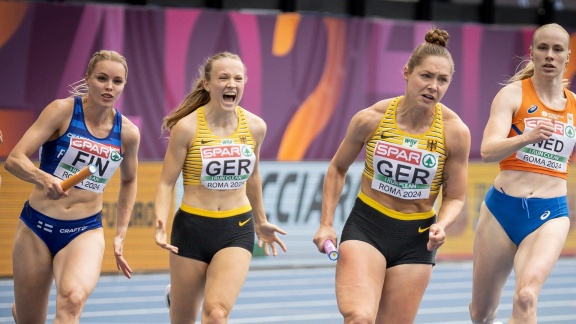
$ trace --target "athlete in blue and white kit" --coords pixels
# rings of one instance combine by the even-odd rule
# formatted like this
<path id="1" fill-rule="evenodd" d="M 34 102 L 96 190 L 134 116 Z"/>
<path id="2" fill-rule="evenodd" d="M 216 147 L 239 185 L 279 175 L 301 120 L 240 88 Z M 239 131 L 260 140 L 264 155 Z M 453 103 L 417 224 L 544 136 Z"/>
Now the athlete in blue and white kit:
<path id="1" fill-rule="evenodd" d="M 49 293 L 54 279 L 57 289 L 55 323 L 66 322 L 78 322 L 85 302 L 96 286 L 101 270 L 105 244 L 102 223 L 103 190 L 115 171 L 120 166 L 121 178 L 117 215 L 117 231 L 114 241 L 114 251 L 118 268 L 130 279 L 132 270 L 122 256 L 124 241 L 137 190 L 137 158 L 140 136 L 138 128 L 113 107 L 125 87 L 128 71 L 125 58 L 114 51 L 103 50 L 95 53 L 90 60 L 85 76 L 72 91 L 71 98 L 55 100 L 47 106 L 8 156 L 5 168 L 17 177 L 34 185 L 32 192 L 21 213 L 16 233 L 13 251 L 13 269 L 15 302 L 12 313 L 19 323 L 42 323 L 46 322 Z M 89 164 L 96 164 L 97 172 L 71 189 L 64 191 L 61 186 L 61 182 Z M 39 168 L 29 158 L 41 149 Z"/>

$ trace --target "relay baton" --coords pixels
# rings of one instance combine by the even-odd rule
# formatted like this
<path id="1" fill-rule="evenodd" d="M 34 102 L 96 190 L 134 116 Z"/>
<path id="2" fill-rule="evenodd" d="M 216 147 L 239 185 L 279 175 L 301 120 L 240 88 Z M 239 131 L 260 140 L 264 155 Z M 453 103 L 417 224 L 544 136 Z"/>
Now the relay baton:
<path id="1" fill-rule="evenodd" d="M 339 255 L 339 254 L 333 242 L 329 239 L 328 239 L 324 241 L 323 245 L 324 251 L 328 256 L 330 260 L 334 261 L 338 259 Z"/>
<path id="2" fill-rule="evenodd" d="M 77 173 L 61 182 L 61 186 L 64 192 L 65 191 L 66 191 L 73 187 L 87 178 L 96 172 L 96 167 L 92 164 L 90 164 L 82 169 Z"/>

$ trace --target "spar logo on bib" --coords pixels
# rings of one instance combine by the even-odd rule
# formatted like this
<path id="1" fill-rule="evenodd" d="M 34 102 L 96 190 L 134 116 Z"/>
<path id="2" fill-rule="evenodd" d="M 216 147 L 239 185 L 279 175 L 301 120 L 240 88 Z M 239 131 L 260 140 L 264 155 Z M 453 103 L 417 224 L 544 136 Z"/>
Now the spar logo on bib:
<path id="1" fill-rule="evenodd" d="M 121 160 L 120 154 L 116 150 L 109 146 L 104 145 L 96 142 L 81 138 L 73 138 L 71 142 L 70 146 L 84 152 L 107 159 L 110 159 L 114 161 L 118 161 Z"/>
<path id="2" fill-rule="evenodd" d="M 234 158 L 242 157 L 242 152 L 240 147 L 235 145 L 225 145 L 227 146 L 204 147 L 201 150 L 203 160 L 204 159 Z"/>
<path id="3" fill-rule="evenodd" d="M 251 149 L 249 147 L 245 146 L 244 147 L 242 151 L 243 155 L 247 157 L 252 155 L 253 153 Z"/>
<path id="4" fill-rule="evenodd" d="M 568 136 L 570 138 L 574 138 L 575 134 L 576 136 L 575 132 L 574 127 L 570 126 L 566 126 L 565 128 L 565 132 L 566 136 Z"/>
<path id="5" fill-rule="evenodd" d="M 416 165 L 420 165 L 422 158 L 422 153 L 418 151 L 411 149 L 393 145 L 383 142 L 378 142 L 374 152 L 375 156 L 376 155 L 410 164 Z"/>
<path id="6" fill-rule="evenodd" d="M 437 162 L 437 160 L 435 156 L 431 154 L 427 154 L 425 155 L 424 156 L 422 162 L 423 165 L 428 168 L 432 168 L 436 166 Z"/>
<path id="7" fill-rule="evenodd" d="M 115 150 L 113 150 L 111 154 L 111 158 L 110 159 L 115 162 L 121 161 L 122 159 L 121 155 Z"/>
<path id="8" fill-rule="evenodd" d="M 554 133 L 561 136 L 566 136 L 570 138 L 574 138 L 575 134 L 574 126 L 572 126 L 562 122 L 555 121 L 554 124 L 554 129 L 555 127 Z M 540 123 L 549 120 L 551 120 L 547 118 L 526 118 L 525 121 L 525 126 L 533 129 L 534 128 Z"/>

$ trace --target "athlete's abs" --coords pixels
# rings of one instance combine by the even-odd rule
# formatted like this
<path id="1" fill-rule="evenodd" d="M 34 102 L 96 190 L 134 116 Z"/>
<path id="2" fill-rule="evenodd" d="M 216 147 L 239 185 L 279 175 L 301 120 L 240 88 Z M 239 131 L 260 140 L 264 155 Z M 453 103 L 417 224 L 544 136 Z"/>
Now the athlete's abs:
<path id="1" fill-rule="evenodd" d="M 63 220 L 72 220 L 84 218 L 88 216 L 96 214 L 102 210 L 103 195 L 76 188 L 71 188 L 67 197 L 64 196 L 57 200 L 52 200 L 48 198 L 42 186 L 36 185 L 33 189 L 29 199 L 30 206 L 43 214 L 56 219 Z"/>
<path id="2" fill-rule="evenodd" d="M 494 187 L 500 191 L 504 190 L 507 195 L 522 198 L 549 198 L 563 196 L 567 194 L 567 187 L 566 180 L 561 178 L 537 173 L 512 170 L 501 170 L 494 182 Z"/>

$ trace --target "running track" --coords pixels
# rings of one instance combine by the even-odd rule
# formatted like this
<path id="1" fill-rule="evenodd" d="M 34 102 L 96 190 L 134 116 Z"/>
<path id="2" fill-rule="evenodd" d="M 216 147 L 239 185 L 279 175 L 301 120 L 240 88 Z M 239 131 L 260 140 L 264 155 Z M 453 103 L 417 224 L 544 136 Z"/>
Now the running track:
<path id="1" fill-rule="evenodd" d="M 251 270 L 228 323 L 296 323 L 300 324 L 343 323 L 334 299 L 334 263 L 318 253 L 315 261 L 291 259 L 256 257 L 253 261 Z M 103 275 L 86 305 L 80 323 L 169 323 L 168 310 L 164 305 L 163 291 L 170 278 L 167 273 L 144 274 L 138 273 L 130 280 L 118 275 Z M 417 316 L 416 323 L 469 323 L 467 307 L 471 294 L 471 261 L 461 262 L 438 262 Z M 538 323 L 576 323 L 576 258 L 561 258 L 540 294 L 538 309 Z M 0 323 L 13 323 L 9 310 L 13 299 L 13 281 L 9 278 L 0 279 Z M 510 313 L 513 290 L 513 274 L 507 283 L 501 302 L 498 320 L 505 322 Z M 50 298 L 48 323 L 54 318 L 54 286 Z"/>

